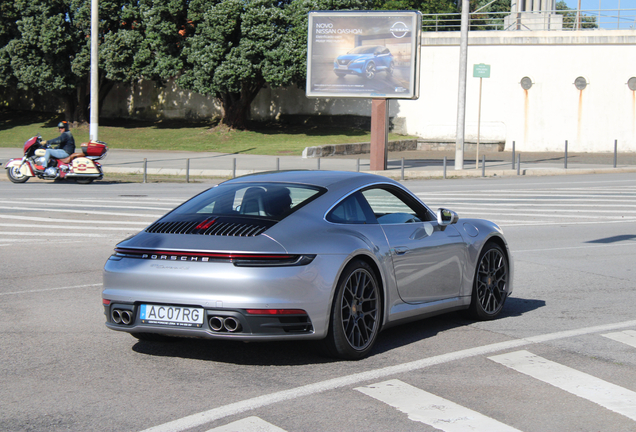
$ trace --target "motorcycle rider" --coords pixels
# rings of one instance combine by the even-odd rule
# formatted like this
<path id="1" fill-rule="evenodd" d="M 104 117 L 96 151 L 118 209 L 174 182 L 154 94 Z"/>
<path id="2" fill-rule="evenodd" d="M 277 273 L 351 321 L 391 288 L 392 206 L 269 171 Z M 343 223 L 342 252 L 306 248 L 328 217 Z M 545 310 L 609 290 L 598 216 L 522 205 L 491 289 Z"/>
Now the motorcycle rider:
<path id="1" fill-rule="evenodd" d="M 47 149 L 44 158 L 44 163 L 43 165 L 46 170 L 49 160 L 51 156 L 57 159 L 62 159 L 67 157 L 74 153 L 75 149 L 75 141 L 69 129 L 69 123 L 66 121 L 62 121 L 57 125 L 61 135 L 54 139 L 47 141 L 43 141 L 43 144 L 55 145 L 59 146 L 55 149 L 51 148 Z"/>

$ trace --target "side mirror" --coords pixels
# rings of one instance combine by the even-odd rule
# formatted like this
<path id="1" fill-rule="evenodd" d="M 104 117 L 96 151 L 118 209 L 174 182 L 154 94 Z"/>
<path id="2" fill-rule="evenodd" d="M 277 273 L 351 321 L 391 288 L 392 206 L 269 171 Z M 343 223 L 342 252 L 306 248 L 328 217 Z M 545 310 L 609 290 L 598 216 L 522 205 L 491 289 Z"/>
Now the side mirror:
<path id="1" fill-rule="evenodd" d="M 442 208 L 437 209 L 437 221 L 439 226 L 443 228 L 449 225 L 457 223 L 459 219 L 459 217 L 457 213 L 453 211 Z"/>

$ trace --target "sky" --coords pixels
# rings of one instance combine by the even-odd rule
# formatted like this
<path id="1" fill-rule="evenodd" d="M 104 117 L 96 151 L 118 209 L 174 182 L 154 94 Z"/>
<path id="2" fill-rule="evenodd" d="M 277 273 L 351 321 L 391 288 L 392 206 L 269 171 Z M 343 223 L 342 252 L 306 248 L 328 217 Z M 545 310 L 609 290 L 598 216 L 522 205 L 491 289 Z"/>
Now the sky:
<path id="1" fill-rule="evenodd" d="M 599 10 L 599 0 L 581 0 L 581 10 Z M 601 9 L 617 9 L 618 7 L 619 0 L 600 0 Z M 621 0 L 621 9 L 636 8 L 636 0 Z M 573 9 L 578 9 L 578 0 L 565 0 L 568 6 Z"/>

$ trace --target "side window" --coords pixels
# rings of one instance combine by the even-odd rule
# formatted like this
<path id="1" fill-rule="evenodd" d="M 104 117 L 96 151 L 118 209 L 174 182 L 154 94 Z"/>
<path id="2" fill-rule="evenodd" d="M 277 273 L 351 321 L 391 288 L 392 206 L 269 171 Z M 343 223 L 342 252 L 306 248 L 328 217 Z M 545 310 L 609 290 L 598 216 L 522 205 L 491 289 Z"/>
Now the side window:
<path id="1" fill-rule="evenodd" d="M 391 191 L 385 189 L 373 188 L 361 192 L 368 203 L 374 214 L 379 224 L 398 224 L 419 222 L 430 219 L 425 209 L 418 209 L 414 203 L 409 204 L 403 199 Z"/>
<path id="2" fill-rule="evenodd" d="M 370 209 L 365 212 L 363 205 L 367 205 L 360 197 L 359 193 L 356 193 L 349 196 L 336 205 L 329 213 L 326 218 L 329 222 L 347 224 L 356 224 L 375 223 L 374 219 L 370 213 Z"/>

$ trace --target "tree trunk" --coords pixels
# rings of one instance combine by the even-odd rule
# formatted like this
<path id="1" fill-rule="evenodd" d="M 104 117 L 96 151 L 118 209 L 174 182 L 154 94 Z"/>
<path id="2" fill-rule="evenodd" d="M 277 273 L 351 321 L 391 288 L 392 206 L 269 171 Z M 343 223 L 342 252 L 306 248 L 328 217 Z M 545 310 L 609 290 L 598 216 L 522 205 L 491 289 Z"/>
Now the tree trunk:
<path id="1" fill-rule="evenodd" d="M 224 114 L 221 124 L 225 125 L 231 128 L 242 130 L 247 129 L 251 106 L 251 104 L 264 84 L 264 80 L 251 85 L 243 83 L 240 93 L 223 93 L 220 98 L 222 103 Z"/>

